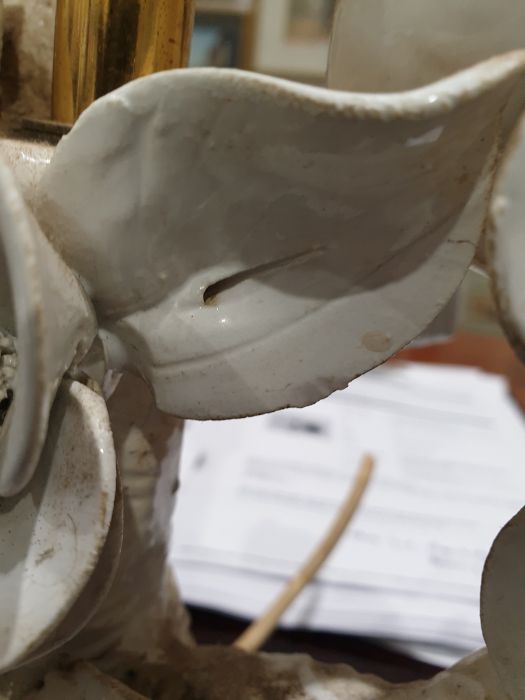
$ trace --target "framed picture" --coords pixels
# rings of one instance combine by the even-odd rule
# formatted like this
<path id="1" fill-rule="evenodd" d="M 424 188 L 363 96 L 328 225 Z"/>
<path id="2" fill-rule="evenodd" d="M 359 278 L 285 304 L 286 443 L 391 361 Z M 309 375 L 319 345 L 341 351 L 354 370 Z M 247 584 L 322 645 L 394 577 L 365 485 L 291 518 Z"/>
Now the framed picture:
<path id="1" fill-rule="evenodd" d="M 254 52 L 254 69 L 261 72 L 319 82 L 323 80 L 326 71 L 330 33 L 336 0 L 259 0 Z"/>
<path id="2" fill-rule="evenodd" d="M 190 53 L 190 66 L 195 67 L 213 66 L 218 67 L 233 67 L 249 69 L 252 63 L 253 27 L 253 0 L 203 0 L 196 3 L 196 13 Z"/>
<path id="3" fill-rule="evenodd" d="M 190 54 L 189 66 L 194 67 L 212 66 L 219 67 L 236 67 L 239 61 L 240 43 L 240 25 L 239 18 L 235 16 L 198 13 L 195 18 Z"/>

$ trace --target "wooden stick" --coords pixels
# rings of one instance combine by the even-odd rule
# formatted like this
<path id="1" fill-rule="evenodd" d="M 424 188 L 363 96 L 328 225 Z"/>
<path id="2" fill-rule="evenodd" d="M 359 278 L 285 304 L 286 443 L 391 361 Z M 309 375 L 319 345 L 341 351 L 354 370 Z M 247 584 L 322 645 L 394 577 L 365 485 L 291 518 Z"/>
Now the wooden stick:
<path id="1" fill-rule="evenodd" d="M 303 589 L 315 575 L 326 560 L 341 537 L 355 513 L 361 501 L 370 479 L 375 461 L 371 455 L 365 455 L 362 460 L 356 477 L 348 494 L 328 532 L 309 557 L 262 616 L 253 622 L 233 644 L 237 648 L 249 652 L 256 652 L 272 634 L 283 614 Z"/>

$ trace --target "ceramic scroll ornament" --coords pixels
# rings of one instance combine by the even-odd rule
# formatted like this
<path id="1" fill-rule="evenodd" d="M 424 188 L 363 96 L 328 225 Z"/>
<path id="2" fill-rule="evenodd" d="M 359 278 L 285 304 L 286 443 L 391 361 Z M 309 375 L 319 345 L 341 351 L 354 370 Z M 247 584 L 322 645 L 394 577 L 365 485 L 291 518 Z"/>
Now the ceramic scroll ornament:
<path id="1" fill-rule="evenodd" d="M 177 698 L 397 699 L 520 700 L 524 697 L 525 572 L 519 563 L 525 528 L 520 515 L 498 536 L 485 571 L 481 603 L 487 648 L 427 683 L 395 687 L 342 666 L 323 666 L 303 656 L 248 655 L 229 648 L 199 648 L 174 639 L 165 553 L 171 502 L 176 483 L 174 416 L 200 419 L 244 416 L 316 402 L 389 357 L 428 326 L 457 288 L 481 240 L 488 242 L 507 324 L 518 332 L 525 316 L 519 283 L 521 114 L 525 105 L 525 51 L 520 51 L 519 28 L 525 26 L 525 3 L 517 0 L 453 3 L 434 0 L 350 0 L 338 3 L 327 90 L 234 70 L 194 69 L 160 72 L 128 83 L 90 105 L 55 149 L 4 139 L 0 177 L 0 645 L 0 699 Z M 108 371 L 124 374 L 113 395 L 107 389 Z"/>

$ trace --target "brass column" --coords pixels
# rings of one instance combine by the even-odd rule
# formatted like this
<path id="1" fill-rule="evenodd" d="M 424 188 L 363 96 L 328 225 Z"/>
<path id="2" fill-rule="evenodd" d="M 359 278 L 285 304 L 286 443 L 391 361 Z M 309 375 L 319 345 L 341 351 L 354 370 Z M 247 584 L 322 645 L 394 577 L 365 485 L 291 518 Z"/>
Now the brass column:
<path id="1" fill-rule="evenodd" d="M 52 120 L 71 124 L 87 106 L 97 98 L 135 78 L 155 72 L 187 65 L 194 14 L 194 0 L 57 0 L 54 52 L 52 101 Z"/>

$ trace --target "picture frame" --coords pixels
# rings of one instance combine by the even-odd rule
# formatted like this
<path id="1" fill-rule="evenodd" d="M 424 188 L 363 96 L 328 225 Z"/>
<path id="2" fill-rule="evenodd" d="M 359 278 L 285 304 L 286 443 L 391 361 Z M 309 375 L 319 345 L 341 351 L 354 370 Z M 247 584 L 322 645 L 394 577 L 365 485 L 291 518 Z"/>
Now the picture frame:
<path id="1" fill-rule="evenodd" d="M 324 82 L 328 57 L 330 31 L 336 0 L 259 0 L 254 45 L 254 55 L 253 68 L 257 71 L 274 75 L 319 83 Z"/>
<path id="2" fill-rule="evenodd" d="M 250 69 L 252 65 L 254 0 L 201 0 L 196 3 L 196 10 L 189 65 L 193 67 L 202 67 L 207 66 Z"/>

